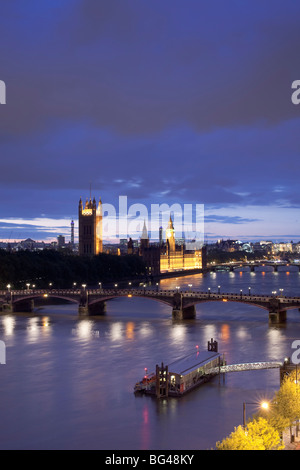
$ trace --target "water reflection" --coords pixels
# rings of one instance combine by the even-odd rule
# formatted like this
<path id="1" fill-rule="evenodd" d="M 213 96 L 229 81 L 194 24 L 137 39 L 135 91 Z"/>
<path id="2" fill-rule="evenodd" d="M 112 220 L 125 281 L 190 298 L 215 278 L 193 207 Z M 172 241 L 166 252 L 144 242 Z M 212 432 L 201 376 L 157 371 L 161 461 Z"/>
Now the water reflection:
<path id="1" fill-rule="evenodd" d="M 195 346 L 205 349 L 210 338 L 219 340 L 219 350 L 230 363 L 281 360 L 290 354 L 292 340 L 300 338 L 300 315 L 298 311 L 288 311 L 286 326 L 273 326 L 269 324 L 268 313 L 258 308 L 239 304 L 217 302 L 198 304 L 196 319 L 180 322 L 172 322 L 172 307 L 152 301 L 132 298 L 107 303 L 107 315 L 101 318 L 78 318 L 68 306 L 45 307 L 36 315 L 5 315 L 1 316 L 3 340 L 13 338 L 7 351 L 8 365 L 1 367 L 1 418 L 5 425 L 0 433 L 0 448 L 164 449 L 209 449 L 242 422 L 242 402 L 255 402 L 268 397 L 279 387 L 279 370 L 253 371 L 226 375 L 226 381 L 216 379 L 181 399 L 156 400 L 149 397 L 136 397 L 133 393 L 134 384 L 143 376 L 145 365 L 151 373 L 160 362 L 168 363 L 194 350 Z M 191 283 L 193 290 L 207 291 L 208 287 L 217 292 L 220 285 L 222 292 L 245 292 L 269 294 L 274 290 L 284 289 L 284 295 L 297 295 L 300 290 L 300 276 L 289 269 L 290 274 L 269 272 L 217 273 L 161 281 L 160 288 L 170 289 L 179 286 L 188 290 Z M 34 343 L 34 347 L 28 347 L 28 342 Z"/>
<path id="2" fill-rule="evenodd" d="M 37 317 L 33 317 L 28 319 L 27 330 L 27 336 L 28 342 L 37 342 L 41 337 L 45 339 L 46 338 L 50 336 L 51 332 L 51 325 L 49 317 L 43 317 L 41 318 Z"/>
<path id="3" fill-rule="evenodd" d="M 150 435 L 151 435 L 149 419 L 149 408 L 148 404 L 145 404 L 143 408 L 143 416 L 141 430 L 141 449 L 146 450 L 150 448 Z"/>
<path id="4" fill-rule="evenodd" d="M 151 336 L 153 332 L 153 328 L 150 323 L 151 322 L 146 322 L 148 323 L 142 323 L 142 325 L 140 327 L 139 332 L 140 336 L 146 339 L 146 338 Z"/>
<path id="5" fill-rule="evenodd" d="M 239 340 L 244 341 L 247 339 L 249 339 L 251 336 L 249 332 L 245 327 L 242 326 L 238 328 L 236 335 Z"/>
<path id="6" fill-rule="evenodd" d="M 111 338 L 113 342 L 120 341 L 122 338 L 122 326 L 123 326 L 121 322 L 116 322 L 111 325 Z"/>
<path id="7" fill-rule="evenodd" d="M 214 325 L 209 324 L 204 326 L 204 334 L 207 338 L 209 341 L 212 338 L 216 338 L 217 336 L 217 327 Z"/>
<path id="8" fill-rule="evenodd" d="M 4 334 L 7 336 L 11 336 L 13 335 L 16 321 L 15 317 L 8 315 L 9 316 L 2 317 L 2 323 L 4 330 Z"/>
<path id="9" fill-rule="evenodd" d="M 85 340 L 90 338 L 91 337 L 92 329 L 92 322 L 88 320 L 83 320 L 78 323 L 76 329 L 72 331 L 75 332 L 77 336 L 79 339 L 83 339 Z"/>
<path id="10" fill-rule="evenodd" d="M 222 340 L 225 344 L 229 342 L 230 336 L 230 326 L 227 324 L 222 324 L 221 329 L 221 336 Z"/>
<path id="11" fill-rule="evenodd" d="M 285 355 L 285 347 L 283 339 L 284 339 L 284 335 L 281 329 L 275 327 L 268 330 L 267 337 L 267 339 L 268 355 L 276 360 L 279 358 L 283 359 Z"/>
<path id="12" fill-rule="evenodd" d="M 170 336 L 173 341 L 178 344 L 179 343 L 184 341 L 185 340 L 186 332 L 186 326 L 181 324 L 177 324 L 171 329 L 170 334 Z"/>
<path id="13" fill-rule="evenodd" d="M 126 325 L 126 335 L 127 339 L 132 340 L 134 340 L 134 330 L 135 326 L 134 322 L 128 322 Z"/>

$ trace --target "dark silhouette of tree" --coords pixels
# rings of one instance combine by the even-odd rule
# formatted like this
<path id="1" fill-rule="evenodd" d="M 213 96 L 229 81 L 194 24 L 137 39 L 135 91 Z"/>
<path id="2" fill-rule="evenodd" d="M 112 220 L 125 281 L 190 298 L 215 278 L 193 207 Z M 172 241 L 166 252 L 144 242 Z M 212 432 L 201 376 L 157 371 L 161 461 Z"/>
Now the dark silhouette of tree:
<path id="1" fill-rule="evenodd" d="M 53 250 L 45 250 L 38 252 L 22 251 L 14 253 L 8 252 L 4 250 L 0 250 L 0 288 L 3 289 L 10 283 L 14 288 L 26 288 L 26 283 L 35 284 L 37 287 L 44 288 L 48 287 L 51 282 L 54 287 L 63 288 L 71 288 L 74 283 L 80 285 L 83 283 L 93 286 L 98 286 L 99 282 L 105 283 L 116 282 L 128 279 L 136 279 L 143 278 L 146 272 L 144 264 L 140 257 L 132 255 L 120 256 L 105 254 L 101 254 L 92 258 L 88 257 L 80 257 L 71 253 L 64 253 Z"/>

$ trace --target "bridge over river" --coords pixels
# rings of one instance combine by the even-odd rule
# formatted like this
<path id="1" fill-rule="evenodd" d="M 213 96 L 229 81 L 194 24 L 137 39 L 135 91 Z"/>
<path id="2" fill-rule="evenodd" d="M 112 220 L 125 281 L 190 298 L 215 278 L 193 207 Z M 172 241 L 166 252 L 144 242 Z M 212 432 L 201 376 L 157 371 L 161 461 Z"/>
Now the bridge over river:
<path id="1" fill-rule="evenodd" d="M 214 293 L 209 290 L 207 292 L 172 290 L 166 290 L 146 288 L 138 288 L 122 289 L 118 288 L 110 289 L 88 289 L 84 286 L 80 289 L 36 289 L 14 290 L 10 288 L 0 291 L 0 309 L 4 312 L 29 312 L 33 310 L 35 300 L 42 298 L 52 298 L 65 300 L 77 304 L 80 315 L 101 315 L 105 314 L 106 306 L 106 302 L 112 299 L 124 297 L 133 298 L 133 297 L 150 299 L 169 305 L 174 319 L 185 319 L 194 318 L 196 314 L 196 305 L 205 302 L 237 302 L 243 304 L 256 306 L 268 312 L 268 315 L 271 322 L 280 323 L 286 320 L 286 312 L 290 309 L 300 309 L 300 297 L 292 297 L 273 295 L 257 295 L 241 293 Z"/>
<path id="2" fill-rule="evenodd" d="M 207 267 L 207 271 L 215 272 L 222 271 L 228 271 L 232 272 L 240 270 L 246 268 L 250 270 L 250 272 L 255 272 L 258 268 L 263 271 L 267 270 L 267 268 L 271 268 L 275 272 L 289 272 L 290 268 L 300 271 L 300 263 L 283 261 L 261 260 L 257 260 L 255 261 L 243 261 L 219 263 L 209 263 Z"/>

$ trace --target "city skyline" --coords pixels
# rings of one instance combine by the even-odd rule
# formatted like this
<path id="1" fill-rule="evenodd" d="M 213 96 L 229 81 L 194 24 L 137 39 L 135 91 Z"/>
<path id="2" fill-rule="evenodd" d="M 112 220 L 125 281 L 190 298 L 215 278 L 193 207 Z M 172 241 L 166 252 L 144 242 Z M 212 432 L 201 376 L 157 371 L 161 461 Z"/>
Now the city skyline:
<path id="1" fill-rule="evenodd" d="M 215 1 L 208 3 L 191 0 L 186 6 L 179 1 L 146 3 L 137 1 L 54 0 L 50 3 L 30 1 L 15 7 L 11 2 L 2 6 L 0 40 L 3 45 L 0 78 L 6 85 L 6 105 L 0 105 L 0 196 L 4 202 L 0 216 L 0 239 L 13 241 L 22 239 L 51 240 L 60 235 L 70 237 L 70 224 L 73 219 L 78 227 L 77 200 L 88 197 L 91 183 L 93 196 L 116 206 L 118 197 L 126 194 L 130 204 L 205 204 L 205 238 L 207 242 L 221 239 L 299 241 L 300 201 L 298 187 L 300 106 L 292 104 L 292 83 L 300 77 L 297 46 L 299 33 L 298 18 L 300 6 L 291 1 L 267 3 L 248 1 L 242 3 Z"/>

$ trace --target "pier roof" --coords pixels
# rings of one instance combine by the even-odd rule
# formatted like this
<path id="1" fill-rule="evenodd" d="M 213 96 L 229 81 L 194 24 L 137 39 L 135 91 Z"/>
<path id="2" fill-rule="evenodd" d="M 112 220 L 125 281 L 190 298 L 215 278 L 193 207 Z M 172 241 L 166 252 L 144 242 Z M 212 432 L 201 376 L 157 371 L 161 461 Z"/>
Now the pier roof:
<path id="1" fill-rule="evenodd" d="M 171 363 L 168 366 L 169 373 L 172 373 L 181 375 L 185 375 L 191 372 L 195 369 L 202 367 L 218 357 L 220 357 L 220 353 L 209 351 L 202 351 L 196 350 L 190 354 Z"/>

